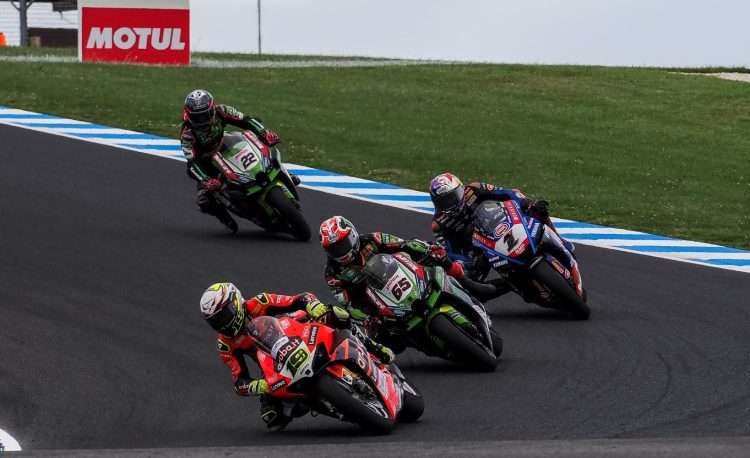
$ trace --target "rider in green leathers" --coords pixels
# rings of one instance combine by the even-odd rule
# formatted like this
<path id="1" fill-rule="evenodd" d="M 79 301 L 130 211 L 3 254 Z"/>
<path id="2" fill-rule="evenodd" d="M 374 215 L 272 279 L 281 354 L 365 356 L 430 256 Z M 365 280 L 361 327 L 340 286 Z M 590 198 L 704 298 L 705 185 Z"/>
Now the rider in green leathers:
<path id="1" fill-rule="evenodd" d="M 183 111 L 183 121 L 180 133 L 182 150 L 187 160 L 187 175 L 198 182 L 198 191 L 196 197 L 196 202 L 202 212 L 213 215 L 234 233 L 239 229 L 237 223 L 227 210 L 211 194 L 221 187 L 220 172 L 213 165 L 211 156 L 220 146 L 223 138 L 225 126 L 228 124 L 244 130 L 250 130 L 268 146 L 274 146 L 280 142 L 279 136 L 274 132 L 266 128 L 257 118 L 249 116 L 228 105 L 217 104 L 210 92 L 198 88 L 186 96 Z M 295 185 L 299 183 L 298 177 L 291 176 Z"/>

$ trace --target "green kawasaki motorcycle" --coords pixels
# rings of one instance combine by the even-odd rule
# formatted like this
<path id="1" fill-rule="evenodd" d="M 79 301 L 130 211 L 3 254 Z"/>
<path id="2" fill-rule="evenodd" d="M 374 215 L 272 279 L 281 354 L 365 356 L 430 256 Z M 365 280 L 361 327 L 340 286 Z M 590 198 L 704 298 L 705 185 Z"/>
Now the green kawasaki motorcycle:
<path id="1" fill-rule="evenodd" d="M 430 267 L 417 264 L 405 253 L 373 255 L 367 262 L 364 270 L 367 277 L 367 297 L 379 315 L 364 327 L 377 339 L 398 349 L 409 345 L 431 356 L 438 356 L 483 371 L 494 371 L 502 351 L 502 340 L 494 330 L 483 304 L 466 292 L 457 280 L 449 276 L 441 266 Z"/>
<path id="2" fill-rule="evenodd" d="M 311 230 L 301 211 L 297 189 L 281 163 L 280 153 L 277 147 L 270 147 L 262 142 L 250 131 L 226 133 L 219 150 L 212 157 L 213 162 L 223 175 L 223 186 L 216 196 L 222 205 L 237 216 L 250 220 L 265 230 L 289 233 L 299 241 L 308 241 L 311 236 Z"/>

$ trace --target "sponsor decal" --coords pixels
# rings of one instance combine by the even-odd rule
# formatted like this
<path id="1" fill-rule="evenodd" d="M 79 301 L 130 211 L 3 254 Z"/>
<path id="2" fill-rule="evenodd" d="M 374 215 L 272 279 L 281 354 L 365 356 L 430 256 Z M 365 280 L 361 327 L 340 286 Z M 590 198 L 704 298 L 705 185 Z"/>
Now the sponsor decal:
<path id="1" fill-rule="evenodd" d="M 474 233 L 472 237 L 473 237 L 474 240 L 487 247 L 494 250 L 495 248 L 495 244 L 493 241 L 486 237 L 478 233 Z"/>
<path id="2" fill-rule="evenodd" d="M 309 354 L 304 348 L 300 347 L 294 352 L 290 356 L 286 365 L 293 377 L 296 376 L 299 369 L 302 365 L 308 358 Z"/>
<path id="3" fill-rule="evenodd" d="M 190 64 L 190 11 L 186 0 L 182 8 L 158 8 L 158 4 L 153 8 L 127 7 L 127 2 L 111 0 L 111 6 L 88 6 L 86 0 L 80 0 L 80 21 L 79 54 L 82 61 L 120 61 L 159 64 Z"/>
<path id="4" fill-rule="evenodd" d="M 393 317 L 394 313 L 381 298 L 368 287 L 366 291 L 366 294 L 368 298 L 378 309 L 381 316 L 386 317 Z"/>
<path id="5" fill-rule="evenodd" d="M 526 249 L 528 245 L 528 239 L 524 239 L 522 243 L 516 248 L 512 251 L 510 252 L 510 256 L 515 257 L 517 257 L 521 255 Z"/>
<path id="6" fill-rule="evenodd" d="M 290 345 L 294 347 L 293 341 L 289 337 L 285 336 L 276 341 L 273 346 L 271 350 L 271 354 L 272 358 L 277 359 L 280 351 L 285 346 Z"/>
<path id="7" fill-rule="evenodd" d="M 552 265 L 564 278 L 569 279 L 570 279 L 570 274 L 568 270 L 556 259 L 552 258 L 553 259 L 550 259 Z"/>
<path id="8" fill-rule="evenodd" d="M 500 237 L 504 234 L 509 230 L 510 230 L 510 225 L 507 223 L 500 223 L 495 230 L 495 237 Z"/>
<path id="9" fill-rule="evenodd" d="M 311 330 L 310 331 L 310 335 L 308 340 L 308 344 L 310 345 L 314 345 L 317 339 L 318 330 L 319 330 L 318 326 L 312 326 Z"/>
<path id="10" fill-rule="evenodd" d="M 504 201 L 503 204 L 507 212 L 511 218 L 514 224 L 521 224 L 521 219 L 519 215 L 514 202 L 510 201 Z"/>
<path id="11" fill-rule="evenodd" d="M 224 352 L 228 352 L 230 351 L 230 347 L 225 343 L 221 340 L 217 340 L 217 347 L 219 351 Z"/>
<path id="12" fill-rule="evenodd" d="M 290 363 L 288 366 L 294 375 L 299 364 L 307 358 L 307 352 L 300 346 L 304 345 L 302 341 L 299 337 L 287 338 L 283 339 L 280 339 L 274 346 L 272 350 L 273 359 L 277 362 L 276 369 L 277 372 L 281 372 L 289 359 Z M 299 356 L 300 350 L 304 355 L 304 357 Z M 300 362 L 299 358 L 302 358 Z"/>
<path id="13" fill-rule="evenodd" d="M 531 238 L 535 238 L 538 232 L 539 231 L 540 225 L 539 223 L 535 223 L 531 232 Z"/>
<path id="14" fill-rule="evenodd" d="M 287 384 L 286 380 L 285 380 L 281 379 L 283 380 L 278 381 L 272 385 L 271 386 L 271 391 L 276 391 L 286 386 Z"/>

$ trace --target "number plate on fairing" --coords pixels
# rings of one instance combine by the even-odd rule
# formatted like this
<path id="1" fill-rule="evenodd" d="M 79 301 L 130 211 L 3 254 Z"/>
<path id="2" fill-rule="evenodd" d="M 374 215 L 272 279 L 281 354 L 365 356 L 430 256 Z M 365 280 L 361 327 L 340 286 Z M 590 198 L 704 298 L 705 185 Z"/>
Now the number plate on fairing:
<path id="1" fill-rule="evenodd" d="M 419 288 L 415 288 L 416 278 L 414 274 L 402 266 L 400 264 L 396 273 L 388 280 L 383 288 L 375 290 L 376 293 L 397 316 L 403 316 L 411 311 L 411 304 L 416 300 L 415 293 Z"/>
<path id="2" fill-rule="evenodd" d="M 243 148 L 238 151 L 226 155 L 225 157 L 234 170 L 245 174 L 254 175 L 260 171 L 262 161 L 260 152 L 255 150 L 249 143 L 243 143 Z"/>
<path id="3" fill-rule="evenodd" d="M 283 375 L 292 379 L 290 383 L 291 385 L 300 379 L 311 376 L 312 372 L 311 368 L 312 360 L 311 354 L 307 347 L 301 339 L 297 337 L 293 337 L 285 340 L 280 340 L 272 351 L 273 358 L 276 365 L 276 371 Z"/>

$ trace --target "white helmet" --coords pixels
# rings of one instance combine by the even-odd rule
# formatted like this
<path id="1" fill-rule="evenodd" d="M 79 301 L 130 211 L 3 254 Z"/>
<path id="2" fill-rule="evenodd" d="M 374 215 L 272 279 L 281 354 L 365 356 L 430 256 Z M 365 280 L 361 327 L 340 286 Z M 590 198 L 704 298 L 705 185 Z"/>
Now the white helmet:
<path id="1" fill-rule="evenodd" d="M 245 319 L 245 313 L 244 300 L 240 291 L 234 284 L 226 282 L 212 284 L 206 289 L 200 300 L 200 308 L 202 316 L 210 324 L 213 329 L 222 334 L 229 337 L 234 337 L 239 334 L 244 325 Z"/>

